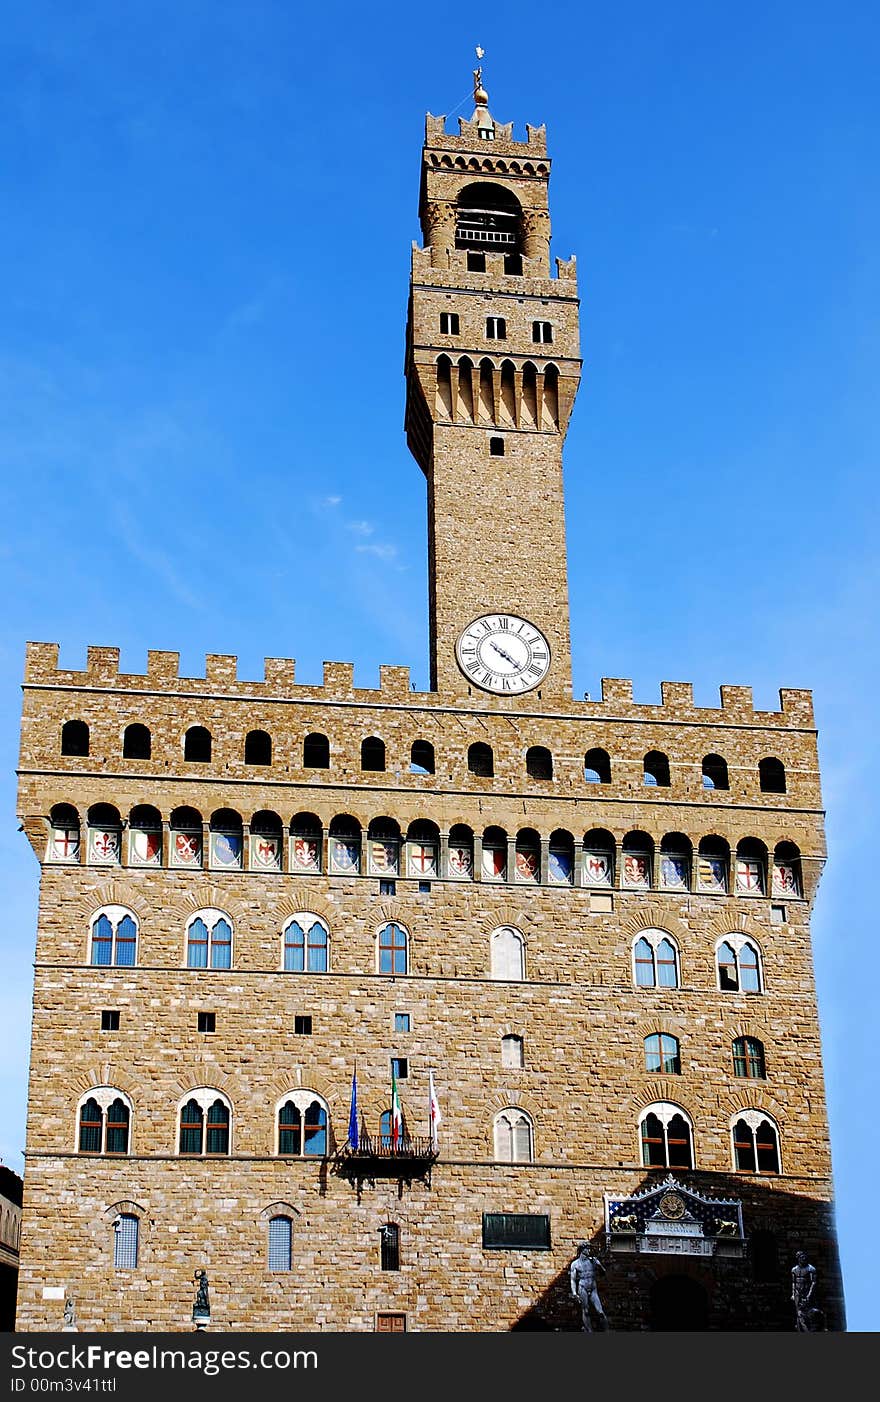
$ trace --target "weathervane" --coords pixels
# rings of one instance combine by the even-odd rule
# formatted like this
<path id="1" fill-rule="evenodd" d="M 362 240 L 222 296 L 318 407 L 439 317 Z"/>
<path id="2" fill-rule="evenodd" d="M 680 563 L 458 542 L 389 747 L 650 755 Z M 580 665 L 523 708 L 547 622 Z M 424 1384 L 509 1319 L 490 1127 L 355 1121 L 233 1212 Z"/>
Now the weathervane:
<path id="1" fill-rule="evenodd" d="M 482 84 L 482 67 L 480 62 L 480 66 L 473 70 L 474 88 L 474 101 L 476 106 L 487 106 L 488 102 L 488 96 Z M 484 58 L 485 52 L 481 46 L 477 45 L 475 49 L 476 58 L 480 61 Z"/>

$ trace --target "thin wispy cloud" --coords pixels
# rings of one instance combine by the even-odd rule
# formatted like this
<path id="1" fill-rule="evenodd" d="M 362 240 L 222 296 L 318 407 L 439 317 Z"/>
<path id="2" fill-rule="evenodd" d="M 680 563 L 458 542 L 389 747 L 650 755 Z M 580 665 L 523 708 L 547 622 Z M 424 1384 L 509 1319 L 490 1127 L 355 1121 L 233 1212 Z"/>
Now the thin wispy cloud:
<path id="1" fill-rule="evenodd" d="M 358 553 L 363 553 L 372 555 L 383 560 L 392 560 L 397 558 L 398 553 L 398 549 L 395 545 L 388 543 L 369 543 L 367 544 L 358 544 L 355 548 Z"/>
<path id="2" fill-rule="evenodd" d="M 369 536 L 373 534 L 375 528 L 373 524 L 366 520 L 353 520 L 345 523 L 346 529 L 356 534 L 363 536 Z"/>

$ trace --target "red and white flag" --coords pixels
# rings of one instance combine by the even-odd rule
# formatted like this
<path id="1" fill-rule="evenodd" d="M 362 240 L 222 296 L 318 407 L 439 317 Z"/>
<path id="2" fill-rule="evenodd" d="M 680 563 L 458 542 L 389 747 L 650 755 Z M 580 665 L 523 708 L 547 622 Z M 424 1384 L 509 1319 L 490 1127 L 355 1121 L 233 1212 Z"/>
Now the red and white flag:
<path id="1" fill-rule="evenodd" d="M 429 1070 L 429 1117 L 430 1139 L 432 1149 L 437 1150 L 438 1146 L 438 1129 L 442 1118 L 433 1080 L 433 1072 Z"/>

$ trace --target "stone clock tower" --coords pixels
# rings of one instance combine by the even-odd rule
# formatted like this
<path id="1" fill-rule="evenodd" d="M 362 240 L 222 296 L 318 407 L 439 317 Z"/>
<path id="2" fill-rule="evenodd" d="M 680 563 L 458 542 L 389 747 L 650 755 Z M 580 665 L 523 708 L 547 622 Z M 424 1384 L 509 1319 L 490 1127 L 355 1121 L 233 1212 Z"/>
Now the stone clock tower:
<path id="1" fill-rule="evenodd" d="M 571 697 L 570 645 L 561 452 L 580 373 L 576 262 L 556 260 L 556 276 L 550 273 L 548 196 L 549 168 L 544 127 L 527 127 L 527 142 L 514 141 L 511 126 L 493 121 L 477 69 L 473 118 L 459 121 L 460 135 L 446 135 L 444 119 L 428 116 L 422 158 L 420 212 L 425 248 L 413 247 L 407 342 L 407 440 L 428 481 L 432 688 L 452 697 L 485 692 L 509 697 L 539 691 L 543 700 Z"/>

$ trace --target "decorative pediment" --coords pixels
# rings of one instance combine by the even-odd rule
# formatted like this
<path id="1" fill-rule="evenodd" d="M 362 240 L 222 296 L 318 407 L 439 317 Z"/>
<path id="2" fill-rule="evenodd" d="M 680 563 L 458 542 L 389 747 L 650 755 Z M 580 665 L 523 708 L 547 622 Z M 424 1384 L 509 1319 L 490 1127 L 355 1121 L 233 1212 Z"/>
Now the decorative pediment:
<path id="1" fill-rule="evenodd" d="M 700 1193 L 669 1174 L 665 1180 L 627 1197 L 605 1196 L 605 1228 L 611 1252 L 633 1252 L 645 1254 L 686 1255 L 705 1257 L 741 1257 L 746 1252 L 741 1203 L 738 1199 L 712 1198 Z"/>

